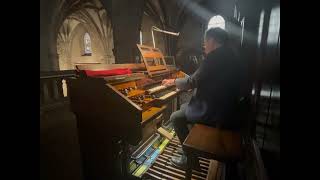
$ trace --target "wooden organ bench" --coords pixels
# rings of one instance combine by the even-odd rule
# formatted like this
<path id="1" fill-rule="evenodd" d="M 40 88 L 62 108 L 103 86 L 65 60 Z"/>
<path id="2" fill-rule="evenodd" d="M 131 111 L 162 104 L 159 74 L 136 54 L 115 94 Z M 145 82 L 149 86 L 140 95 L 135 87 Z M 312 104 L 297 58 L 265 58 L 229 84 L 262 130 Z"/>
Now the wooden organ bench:
<path id="1" fill-rule="evenodd" d="M 229 174 L 229 167 L 241 159 L 242 155 L 241 141 L 241 137 L 240 133 L 234 132 L 232 131 L 215 128 L 200 124 L 195 124 L 192 128 L 189 134 L 186 139 L 183 143 L 183 147 L 188 157 L 188 168 L 186 174 L 186 179 L 190 179 L 192 173 L 190 157 L 191 155 L 205 157 L 203 158 L 213 159 L 226 164 L 227 177 Z M 215 175 L 209 173 L 206 179 L 216 179 Z"/>

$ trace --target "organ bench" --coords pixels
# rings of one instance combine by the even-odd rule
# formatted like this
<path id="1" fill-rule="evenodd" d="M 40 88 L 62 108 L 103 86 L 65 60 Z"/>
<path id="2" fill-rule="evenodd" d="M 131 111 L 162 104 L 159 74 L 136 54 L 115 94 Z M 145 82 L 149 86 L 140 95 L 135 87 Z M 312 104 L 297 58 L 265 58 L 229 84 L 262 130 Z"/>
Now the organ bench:
<path id="1" fill-rule="evenodd" d="M 192 167 L 190 159 L 190 155 L 196 156 L 200 156 L 205 158 L 212 159 L 216 160 L 220 162 L 226 163 L 227 177 L 230 173 L 229 168 L 236 162 L 242 159 L 242 155 L 241 138 L 240 133 L 228 130 L 224 130 L 200 124 L 195 124 L 192 128 L 189 134 L 183 143 L 183 148 L 188 158 L 188 166 L 186 174 L 186 180 L 191 178 L 192 171 L 191 167 Z"/>

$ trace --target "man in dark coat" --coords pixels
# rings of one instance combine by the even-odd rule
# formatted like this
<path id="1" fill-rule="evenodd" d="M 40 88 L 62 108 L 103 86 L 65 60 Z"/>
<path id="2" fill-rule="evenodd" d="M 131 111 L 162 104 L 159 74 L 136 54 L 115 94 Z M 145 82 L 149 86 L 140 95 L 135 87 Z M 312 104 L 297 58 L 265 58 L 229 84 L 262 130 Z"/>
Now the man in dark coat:
<path id="1" fill-rule="evenodd" d="M 183 143 L 189 132 L 187 124 L 199 123 L 215 127 L 237 130 L 240 125 L 236 118 L 232 117 L 242 96 L 241 91 L 241 87 L 243 83 L 245 75 L 243 64 L 240 59 L 227 44 L 228 40 L 228 33 L 224 30 L 220 28 L 212 28 L 206 31 L 204 41 L 205 39 L 204 46 L 206 58 L 195 72 L 190 76 L 184 78 L 172 79 L 165 79 L 162 83 L 167 86 L 175 84 L 179 90 L 185 90 L 194 89 L 193 94 L 189 103 L 181 105 L 180 109 L 172 114 L 170 118 L 173 124 L 176 133 L 181 143 Z M 171 162 L 175 165 L 184 168 L 186 167 L 186 157 L 184 154 L 180 157 L 173 157 Z"/>

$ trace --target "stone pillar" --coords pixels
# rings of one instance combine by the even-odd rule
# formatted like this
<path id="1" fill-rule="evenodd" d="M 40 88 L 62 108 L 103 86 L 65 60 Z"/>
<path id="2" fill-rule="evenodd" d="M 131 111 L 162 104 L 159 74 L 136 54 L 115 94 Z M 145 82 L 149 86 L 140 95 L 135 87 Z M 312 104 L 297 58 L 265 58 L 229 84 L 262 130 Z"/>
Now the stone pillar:
<path id="1" fill-rule="evenodd" d="M 111 4 L 112 4 L 111 13 L 111 19 L 113 27 L 114 47 L 113 53 L 115 57 L 115 63 L 134 63 L 136 54 L 138 56 L 138 50 L 136 45 L 139 41 L 139 31 L 141 24 L 144 4 L 144 0 L 113 0 Z"/>
<path id="2" fill-rule="evenodd" d="M 48 32 L 49 16 L 47 15 L 48 9 L 48 4 L 45 2 L 40 1 L 40 71 L 49 71 L 50 69 L 50 63 L 48 57 L 48 52 L 49 50 L 48 45 L 48 41 L 49 37 L 48 36 Z"/>
<path id="3" fill-rule="evenodd" d="M 48 55 L 48 59 L 51 65 L 50 68 L 52 70 L 57 70 L 55 71 L 59 70 L 59 56 L 57 52 L 49 52 Z"/>
<path id="4" fill-rule="evenodd" d="M 59 69 L 58 58 L 56 47 L 56 37 L 54 33 L 56 28 L 55 26 L 56 24 L 54 20 L 55 20 L 56 14 L 58 14 L 56 6 L 57 7 L 58 2 L 53 0 L 48 0 L 46 1 L 40 1 L 40 71 L 48 71 L 57 70 Z"/>

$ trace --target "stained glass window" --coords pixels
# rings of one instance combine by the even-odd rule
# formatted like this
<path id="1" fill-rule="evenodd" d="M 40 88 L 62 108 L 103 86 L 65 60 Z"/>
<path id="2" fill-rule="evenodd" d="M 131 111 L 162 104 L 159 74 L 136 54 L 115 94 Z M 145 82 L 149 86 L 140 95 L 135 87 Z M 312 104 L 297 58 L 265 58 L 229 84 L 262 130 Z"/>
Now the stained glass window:
<path id="1" fill-rule="evenodd" d="M 84 51 L 85 55 L 90 55 L 92 54 L 91 41 L 90 35 L 87 33 L 85 33 L 84 38 Z"/>

